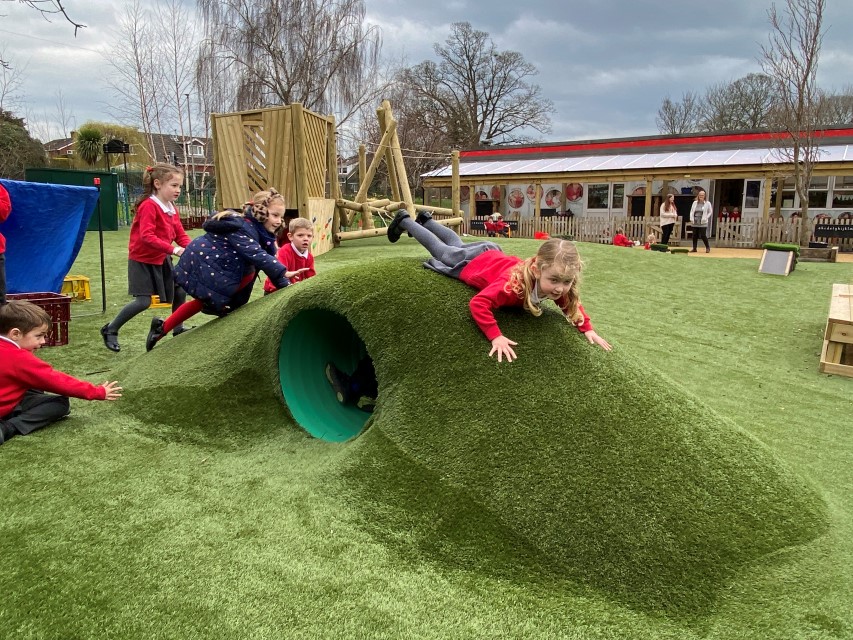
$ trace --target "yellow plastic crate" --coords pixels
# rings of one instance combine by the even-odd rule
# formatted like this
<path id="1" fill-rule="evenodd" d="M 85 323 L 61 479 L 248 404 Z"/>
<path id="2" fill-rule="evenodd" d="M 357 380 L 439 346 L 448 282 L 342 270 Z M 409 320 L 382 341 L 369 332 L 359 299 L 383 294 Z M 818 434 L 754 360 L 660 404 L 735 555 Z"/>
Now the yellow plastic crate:
<path id="1" fill-rule="evenodd" d="M 171 303 L 165 302 L 161 302 L 158 295 L 151 295 L 151 302 L 152 300 L 151 307 L 154 308 L 171 308 Z"/>
<path id="2" fill-rule="evenodd" d="M 88 277 L 79 275 L 69 275 L 64 278 L 61 290 L 62 294 L 70 296 L 72 301 L 91 301 L 90 280 Z"/>

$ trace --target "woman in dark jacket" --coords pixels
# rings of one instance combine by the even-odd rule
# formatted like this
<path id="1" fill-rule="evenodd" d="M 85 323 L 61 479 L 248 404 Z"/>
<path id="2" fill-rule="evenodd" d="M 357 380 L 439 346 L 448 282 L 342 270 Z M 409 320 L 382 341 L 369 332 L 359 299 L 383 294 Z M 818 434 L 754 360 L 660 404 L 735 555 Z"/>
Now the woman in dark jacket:
<path id="1" fill-rule="evenodd" d="M 204 223 L 205 234 L 193 240 L 186 248 L 174 270 L 174 278 L 193 299 L 180 307 L 165 320 L 153 317 L 145 348 L 150 351 L 166 333 L 199 312 L 223 316 L 249 301 L 257 271 L 265 272 L 278 289 L 290 285 L 289 278 L 303 270 L 288 272 L 276 258 L 275 233 L 281 225 L 285 209 L 284 199 L 273 189 L 257 193 L 252 202 L 247 205 L 244 213 L 225 211 L 215 214 Z"/>

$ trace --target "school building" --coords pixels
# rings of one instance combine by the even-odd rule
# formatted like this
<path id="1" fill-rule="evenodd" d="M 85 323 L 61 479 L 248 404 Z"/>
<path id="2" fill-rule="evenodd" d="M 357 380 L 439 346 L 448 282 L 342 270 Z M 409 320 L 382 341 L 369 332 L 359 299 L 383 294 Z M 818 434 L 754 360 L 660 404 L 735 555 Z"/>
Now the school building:
<path id="1" fill-rule="evenodd" d="M 673 193 L 681 219 L 674 241 L 688 239 L 690 232 L 686 219 L 696 192 L 703 188 L 716 213 L 708 234 L 721 246 L 757 246 L 766 241 L 797 241 L 803 234 L 812 235 L 815 223 L 853 224 L 853 128 L 829 128 L 818 132 L 820 155 L 809 189 L 808 220 L 801 220 L 801 205 L 793 184 L 790 165 L 777 148 L 781 134 L 773 132 L 748 132 L 610 139 L 484 148 L 460 151 L 460 203 L 467 223 L 497 211 L 516 228 L 519 236 L 532 237 L 534 232 L 565 233 L 581 240 L 606 241 L 616 227 L 623 227 L 631 239 L 642 240 L 649 231 L 659 230 L 659 209 L 662 199 Z M 450 195 L 452 169 L 450 165 L 424 174 L 425 202 Z M 853 239 L 846 238 L 840 244 L 853 246 Z"/>

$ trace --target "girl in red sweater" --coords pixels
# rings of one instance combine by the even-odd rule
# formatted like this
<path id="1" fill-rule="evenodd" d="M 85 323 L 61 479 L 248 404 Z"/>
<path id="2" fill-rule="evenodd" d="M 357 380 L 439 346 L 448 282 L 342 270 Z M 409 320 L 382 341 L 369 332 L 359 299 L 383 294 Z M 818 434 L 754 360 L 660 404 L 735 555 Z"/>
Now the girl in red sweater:
<path id="1" fill-rule="evenodd" d="M 474 320 L 491 344 L 490 357 L 496 353 L 499 363 L 505 357 L 509 363 L 517 357 L 513 347 L 518 344 L 502 334 L 494 317 L 494 310 L 503 307 L 522 307 L 535 316 L 542 315 L 541 304 L 546 299 L 554 300 L 566 317 L 590 342 L 610 351 L 611 345 L 595 332 L 579 301 L 579 277 L 582 265 L 574 243 L 554 238 L 543 243 L 535 256 L 525 260 L 504 254 L 498 245 L 489 241 L 465 243 L 451 230 L 437 223 L 429 212 L 421 212 L 414 221 L 406 211 L 399 211 L 387 229 L 390 242 L 396 242 L 404 232 L 408 232 L 429 251 L 432 257 L 424 266 L 445 275 L 458 279 L 479 290 L 468 305 Z"/>
<path id="2" fill-rule="evenodd" d="M 130 230 L 128 272 L 128 288 L 133 300 L 120 310 L 115 318 L 99 330 L 108 349 L 116 352 L 120 351 L 118 335 L 120 329 L 128 320 L 150 308 L 152 295 L 157 295 L 162 302 L 172 302 L 173 312 L 186 301 L 186 293 L 174 284 L 171 256 L 180 256 L 191 241 L 183 228 L 178 211 L 174 203 L 179 196 L 183 180 L 183 172 L 177 167 L 166 164 L 157 164 L 143 171 L 143 193 L 136 205 L 136 213 Z M 184 330 L 181 325 L 174 329 L 175 336 Z"/>

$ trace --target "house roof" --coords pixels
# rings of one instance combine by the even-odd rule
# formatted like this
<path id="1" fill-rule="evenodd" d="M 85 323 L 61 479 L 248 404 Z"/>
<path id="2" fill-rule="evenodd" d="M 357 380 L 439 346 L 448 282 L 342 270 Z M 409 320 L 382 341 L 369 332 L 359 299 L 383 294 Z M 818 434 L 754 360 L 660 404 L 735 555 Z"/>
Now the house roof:
<path id="1" fill-rule="evenodd" d="M 152 151 L 155 156 L 156 161 L 162 161 L 171 162 L 173 152 L 178 165 L 184 163 L 184 150 L 183 146 L 185 142 L 193 143 L 203 146 L 204 156 L 186 157 L 187 165 L 194 161 L 196 165 L 213 165 L 213 152 L 211 139 L 197 136 L 182 136 L 156 133 L 151 136 L 155 147 Z M 62 138 L 49 141 L 44 145 L 45 151 L 52 152 L 63 151 L 73 146 L 73 138 Z"/>
<path id="2" fill-rule="evenodd" d="M 62 138 L 49 141 L 44 146 L 45 150 L 49 152 L 54 151 L 61 151 L 72 145 L 73 139 L 71 138 Z"/>

